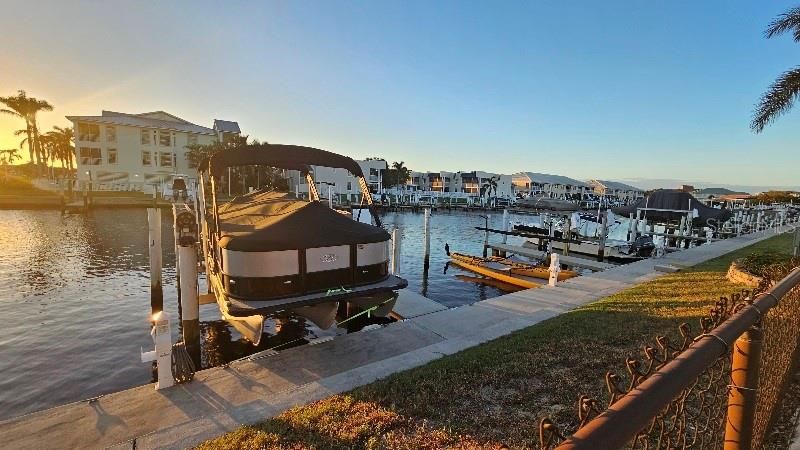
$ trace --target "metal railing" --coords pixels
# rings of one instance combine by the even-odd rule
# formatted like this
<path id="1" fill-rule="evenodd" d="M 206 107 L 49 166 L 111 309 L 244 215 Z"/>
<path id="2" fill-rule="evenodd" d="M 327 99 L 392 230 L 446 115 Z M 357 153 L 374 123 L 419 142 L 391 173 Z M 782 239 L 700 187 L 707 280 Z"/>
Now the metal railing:
<path id="1" fill-rule="evenodd" d="M 656 345 L 644 347 L 642 359 L 629 358 L 626 362 L 629 378 L 625 380 L 613 373 L 605 375 L 610 398 L 604 411 L 598 401 L 585 396 L 578 400 L 578 429 L 567 438 L 549 418 L 540 422 L 540 448 L 605 450 L 623 448 L 724 448 L 728 450 L 760 449 L 779 408 L 780 398 L 797 366 L 798 343 L 800 336 L 800 266 L 776 283 L 772 284 L 768 272 L 757 296 L 746 291 L 719 300 L 708 317 L 701 319 L 702 333 L 692 339 L 688 325 L 681 325 L 682 345 L 675 347 L 662 337 L 656 338 Z"/>

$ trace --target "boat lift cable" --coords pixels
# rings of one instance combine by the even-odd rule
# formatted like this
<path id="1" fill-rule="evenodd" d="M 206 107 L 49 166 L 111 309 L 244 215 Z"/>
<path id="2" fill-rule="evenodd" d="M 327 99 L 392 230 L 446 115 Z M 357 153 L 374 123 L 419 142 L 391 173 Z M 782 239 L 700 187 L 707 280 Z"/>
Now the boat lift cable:
<path id="1" fill-rule="evenodd" d="M 183 383 L 191 381 L 196 371 L 195 365 L 187 350 L 184 342 L 180 341 L 173 345 L 172 354 L 172 371 L 174 378 L 177 383 Z"/>

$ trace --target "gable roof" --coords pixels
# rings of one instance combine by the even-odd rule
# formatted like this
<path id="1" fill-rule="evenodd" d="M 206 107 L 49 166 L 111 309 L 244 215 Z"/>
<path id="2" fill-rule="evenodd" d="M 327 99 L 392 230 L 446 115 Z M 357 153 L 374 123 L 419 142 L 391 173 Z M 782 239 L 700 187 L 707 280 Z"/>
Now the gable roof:
<path id="1" fill-rule="evenodd" d="M 645 192 L 641 189 L 624 183 L 613 181 L 603 180 L 599 180 L 592 180 L 602 185 L 607 189 L 627 191 L 632 191 Z"/>
<path id="2" fill-rule="evenodd" d="M 588 183 L 564 176 L 531 172 L 520 172 L 514 175 L 525 176 L 533 182 L 540 184 L 554 184 L 589 187 Z"/>
<path id="3" fill-rule="evenodd" d="M 237 134 L 241 133 L 238 123 L 234 121 L 230 121 L 215 119 L 214 122 L 213 129 L 219 132 L 232 133 L 237 133 Z"/>
<path id="4" fill-rule="evenodd" d="M 739 191 L 735 191 L 725 188 L 704 188 L 691 192 L 696 196 L 719 195 L 749 195 L 748 193 Z"/>
<path id="5" fill-rule="evenodd" d="M 185 132 L 210 135 L 215 135 L 216 133 L 213 129 L 194 124 L 177 117 L 161 111 L 138 114 L 130 114 L 103 110 L 101 116 L 66 116 L 67 119 L 73 122 L 85 122 L 122 125 L 145 128 L 153 128 Z"/>

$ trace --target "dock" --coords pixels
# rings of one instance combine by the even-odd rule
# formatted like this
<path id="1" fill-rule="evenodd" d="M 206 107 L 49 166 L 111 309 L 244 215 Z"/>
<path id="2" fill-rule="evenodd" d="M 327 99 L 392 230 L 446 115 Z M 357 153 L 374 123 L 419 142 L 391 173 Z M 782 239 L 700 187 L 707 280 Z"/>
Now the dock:
<path id="1" fill-rule="evenodd" d="M 401 292 L 397 314 L 404 319 L 380 328 L 341 336 L 312 346 L 297 347 L 266 356 L 246 358 L 226 365 L 198 372 L 192 382 L 159 391 L 151 384 L 41 411 L 0 422 L 0 441 L 8 448 L 108 448 L 121 449 L 185 448 L 232 430 L 243 424 L 253 424 L 297 406 L 350 390 L 400 371 L 407 370 L 532 325 L 633 286 L 666 275 L 655 266 L 689 267 L 776 235 L 770 230 L 737 237 L 669 254 L 663 258 L 643 260 L 560 282 L 557 286 L 525 290 L 449 310 L 413 292 Z"/>
<path id="2" fill-rule="evenodd" d="M 591 259 L 559 254 L 559 262 L 573 267 L 589 269 L 593 271 L 602 271 L 618 266 L 610 263 L 596 261 Z M 499 243 L 488 243 L 489 248 L 505 252 L 508 254 L 513 254 L 541 260 L 546 258 L 546 252 L 530 248 Z"/>

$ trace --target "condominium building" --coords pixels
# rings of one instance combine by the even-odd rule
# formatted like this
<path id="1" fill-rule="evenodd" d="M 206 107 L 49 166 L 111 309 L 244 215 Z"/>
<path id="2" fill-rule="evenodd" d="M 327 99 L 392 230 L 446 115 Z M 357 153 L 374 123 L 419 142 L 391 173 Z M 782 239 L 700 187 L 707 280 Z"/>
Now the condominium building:
<path id="1" fill-rule="evenodd" d="M 241 134 L 237 122 L 215 120 L 212 128 L 203 127 L 162 111 L 137 114 L 130 114 L 103 110 L 100 116 L 66 116 L 73 123 L 77 158 L 77 173 L 79 182 L 93 181 L 94 189 L 135 190 L 148 190 L 171 179 L 173 175 L 181 174 L 192 178 L 196 176 L 196 169 L 191 167 L 186 155 L 188 146 L 196 144 L 205 145 L 218 141 L 223 141 L 231 136 Z"/>
<path id="2" fill-rule="evenodd" d="M 613 181 L 592 179 L 588 183 L 593 187 L 593 192 L 597 195 L 608 197 L 612 197 L 624 202 L 629 202 L 644 197 L 644 192 L 643 190 L 624 183 Z"/>
<path id="3" fill-rule="evenodd" d="M 584 195 L 592 192 L 593 188 L 588 183 L 564 176 L 530 172 L 518 172 L 512 176 L 512 181 L 516 191 L 524 194 L 545 195 L 554 198 L 560 198 L 562 199 L 571 198 L 583 199 Z"/>

